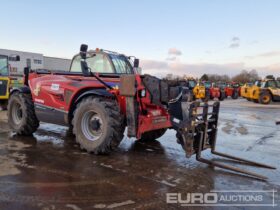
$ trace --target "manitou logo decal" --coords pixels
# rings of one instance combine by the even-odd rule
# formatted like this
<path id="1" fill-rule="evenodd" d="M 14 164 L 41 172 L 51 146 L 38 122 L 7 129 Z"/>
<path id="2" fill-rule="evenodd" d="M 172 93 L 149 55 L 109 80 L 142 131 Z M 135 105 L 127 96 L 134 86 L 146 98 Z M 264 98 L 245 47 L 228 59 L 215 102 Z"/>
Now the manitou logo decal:
<path id="1" fill-rule="evenodd" d="M 274 207 L 278 205 L 275 202 L 275 194 L 278 192 L 274 190 L 262 191 L 245 191 L 232 190 L 228 191 L 211 191 L 208 193 L 166 193 L 166 202 L 169 204 L 178 204 L 185 207 L 190 206 L 259 206 Z"/>

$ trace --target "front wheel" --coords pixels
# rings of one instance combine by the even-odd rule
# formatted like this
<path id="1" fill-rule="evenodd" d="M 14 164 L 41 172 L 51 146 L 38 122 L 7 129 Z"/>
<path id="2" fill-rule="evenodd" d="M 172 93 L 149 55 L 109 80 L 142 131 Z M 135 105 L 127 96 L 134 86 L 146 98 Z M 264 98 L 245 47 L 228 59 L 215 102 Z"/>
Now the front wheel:
<path id="1" fill-rule="evenodd" d="M 268 92 L 264 92 L 260 94 L 259 101 L 261 104 L 269 104 L 271 102 L 272 98 L 270 93 Z"/>
<path id="2" fill-rule="evenodd" d="M 96 154 L 105 154 L 116 148 L 120 143 L 123 138 L 124 130 L 125 129 L 123 117 L 120 112 L 118 104 L 112 100 L 108 100 L 100 98 L 92 97 L 88 97 L 81 101 L 78 105 L 74 113 L 74 117 L 72 122 L 73 126 L 73 132 L 76 137 L 76 142 L 80 144 L 81 149 L 84 149 L 88 152 L 92 152 Z"/>
<path id="3" fill-rule="evenodd" d="M 37 129 L 39 126 L 39 121 L 36 116 L 34 106 L 31 95 L 17 92 L 13 94 L 10 97 L 8 104 L 8 123 L 11 129 L 19 135 L 30 135 L 34 133 Z"/>

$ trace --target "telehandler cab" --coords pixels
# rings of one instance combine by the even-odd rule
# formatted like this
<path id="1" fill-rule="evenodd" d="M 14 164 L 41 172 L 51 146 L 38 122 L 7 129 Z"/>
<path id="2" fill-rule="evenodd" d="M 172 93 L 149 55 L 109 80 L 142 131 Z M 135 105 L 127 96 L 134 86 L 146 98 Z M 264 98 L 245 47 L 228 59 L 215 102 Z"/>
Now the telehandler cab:
<path id="1" fill-rule="evenodd" d="M 203 83 L 206 89 L 209 93 L 210 97 L 211 100 L 216 99 L 214 98 L 221 100 L 219 101 L 223 101 L 225 98 L 226 97 L 224 89 L 219 88 L 217 85 L 209 81 L 204 81 Z"/>
<path id="2" fill-rule="evenodd" d="M 12 91 L 8 107 L 8 122 L 13 131 L 20 135 L 29 135 L 35 132 L 39 126 L 40 121 L 72 127 L 77 142 L 83 150 L 97 154 L 107 153 L 118 146 L 123 138 L 125 127 L 127 127 L 127 136 L 141 140 L 153 140 L 162 136 L 167 129 L 173 129 L 177 131 L 176 137 L 186 153 L 187 158 L 195 154 L 198 161 L 229 170 L 249 175 L 258 179 L 267 179 L 264 176 L 228 165 L 205 159 L 201 156 L 201 152 L 208 148 L 214 154 L 245 163 L 273 169 L 274 167 L 217 152 L 215 149 L 218 125 L 219 107 L 219 101 L 212 104 L 197 102 L 191 102 L 190 90 L 176 81 L 161 80 L 153 76 L 139 74 L 139 59 L 104 50 L 87 51 L 87 45 L 81 45 L 80 53 L 73 57 L 71 68 L 69 72 L 53 72 L 46 70 L 29 71 L 25 68 L 25 86 Z"/>
<path id="3" fill-rule="evenodd" d="M 14 87 L 15 87 L 15 84 L 18 84 L 18 78 L 13 78 L 15 77 L 10 76 L 10 67 L 8 62 L 9 60 L 9 58 L 13 58 L 14 61 L 19 61 L 20 59 L 20 57 L 18 55 L 14 57 L 11 56 L 9 57 L 5 55 L 0 55 L 0 110 L 2 109 L 6 109 L 8 102 L 10 90 Z"/>
<path id="4" fill-rule="evenodd" d="M 258 93 L 256 95 L 258 98 L 259 103 L 264 104 L 268 104 L 272 101 L 276 102 L 280 102 L 280 80 L 277 80 L 273 77 L 266 77 L 266 79 L 261 82 L 260 89 Z"/>

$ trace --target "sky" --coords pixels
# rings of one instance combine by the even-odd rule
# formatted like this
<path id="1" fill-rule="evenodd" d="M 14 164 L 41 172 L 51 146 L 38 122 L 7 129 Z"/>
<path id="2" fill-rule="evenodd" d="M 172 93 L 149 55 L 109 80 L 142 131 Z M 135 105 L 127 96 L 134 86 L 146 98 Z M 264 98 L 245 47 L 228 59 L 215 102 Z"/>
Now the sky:
<path id="1" fill-rule="evenodd" d="M 160 76 L 170 73 L 178 75 L 188 75 L 199 76 L 205 73 L 211 73 L 235 75 L 243 69 L 250 70 L 255 68 L 262 77 L 270 73 L 280 77 L 280 0 L 274 0 L 143 0 L 139 1 L 117 0 L 85 0 L 81 1 L 63 0 L 19 0 L 7 1 L 1 0 L 1 9 L 0 48 L 41 53 L 47 56 L 70 58 L 79 51 L 80 44 L 87 43 L 91 49 L 100 48 L 115 51 L 138 57 L 144 73 L 149 73 Z"/>

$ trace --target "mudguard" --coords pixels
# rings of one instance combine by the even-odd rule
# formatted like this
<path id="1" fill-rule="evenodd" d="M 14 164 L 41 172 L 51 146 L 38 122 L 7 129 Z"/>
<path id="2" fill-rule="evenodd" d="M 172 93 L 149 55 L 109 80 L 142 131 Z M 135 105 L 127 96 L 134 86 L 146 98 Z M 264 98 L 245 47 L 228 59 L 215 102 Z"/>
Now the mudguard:
<path id="1" fill-rule="evenodd" d="M 116 97 L 113 94 L 109 92 L 105 89 L 92 89 L 87 91 L 86 91 L 79 95 L 75 101 L 75 103 L 79 101 L 83 98 L 87 96 L 94 95 L 106 97 L 112 98 Z"/>
<path id="2" fill-rule="evenodd" d="M 10 96 L 11 95 L 16 92 L 24 93 L 29 94 L 31 94 L 31 91 L 29 87 L 28 86 L 24 86 L 22 87 L 17 87 L 13 88 L 10 92 Z"/>

